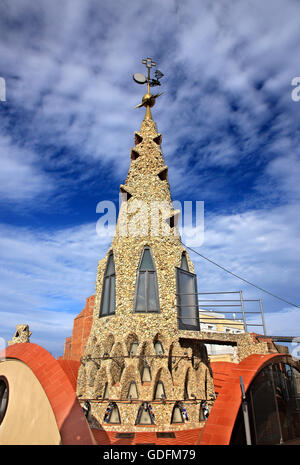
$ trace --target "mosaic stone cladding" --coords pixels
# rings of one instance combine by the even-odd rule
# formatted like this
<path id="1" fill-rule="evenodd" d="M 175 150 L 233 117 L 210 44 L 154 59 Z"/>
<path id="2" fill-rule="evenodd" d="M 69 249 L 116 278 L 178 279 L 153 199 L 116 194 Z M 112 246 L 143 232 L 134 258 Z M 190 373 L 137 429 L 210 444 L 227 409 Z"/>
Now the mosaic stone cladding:
<path id="1" fill-rule="evenodd" d="M 266 343 L 254 343 L 250 334 L 228 335 L 178 329 L 176 286 L 176 267 L 180 267 L 183 252 L 185 251 L 190 272 L 194 273 L 194 267 L 188 253 L 181 244 L 176 225 L 177 212 L 173 209 L 167 172 L 161 149 L 161 138 L 151 117 L 145 117 L 139 132 L 135 132 L 135 145 L 131 151 L 131 163 L 125 184 L 119 187 L 123 198 L 114 238 L 105 258 L 99 261 L 96 285 L 96 292 L 92 327 L 78 374 L 77 394 L 82 401 L 88 399 L 91 407 L 88 418 L 93 428 L 104 429 L 111 431 L 168 431 L 200 428 L 204 423 L 201 401 L 207 400 L 208 410 L 213 404 L 215 395 L 211 368 L 204 343 L 217 338 L 228 341 L 237 347 L 238 361 L 253 353 L 266 353 Z M 158 285 L 159 312 L 135 313 L 137 274 L 144 247 L 150 247 L 156 272 Z M 108 259 L 113 252 L 115 271 L 115 313 L 107 316 L 100 316 L 100 311 L 104 277 Z M 153 424 L 141 425 L 136 423 L 139 409 L 144 402 L 149 404 L 155 417 Z M 104 416 L 111 401 L 118 407 L 120 423 L 104 423 Z M 171 423 L 173 408 L 179 400 L 184 413 L 181 422 Z M 163 383 L 164 396 L 157 399 L 155 394 L 158 381 Z M 136 384 L 137 398 L 127 398 L 132 381 Z M 154 346 L 159 340 L 164 350 L 158 355 Z M 145 365 L 150 375 L 142 380 Z M 132 350 L 132 343 L 136 343 L 136 352 Z M 160 214 L 156 216 L 155 209 L 159 207 Z"/>

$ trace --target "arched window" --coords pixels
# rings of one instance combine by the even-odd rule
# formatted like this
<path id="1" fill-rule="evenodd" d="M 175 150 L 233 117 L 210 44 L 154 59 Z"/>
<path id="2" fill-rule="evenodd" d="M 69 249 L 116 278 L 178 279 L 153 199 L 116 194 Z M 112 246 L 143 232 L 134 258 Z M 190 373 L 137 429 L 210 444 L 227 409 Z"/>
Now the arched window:
<path id="1" fill-rule="evenodd" d="M 161 400 L 166 398 L 166 396 L 164 386 L 162 381 L 158 381 L 156 385 L 154 397 L 155 400 Z"/>
<path id="2" fill-rule="evenodd" d="M 135 312 L 160 312 L 159 306 L 157 276 L 150 248 L 146 246 L 143 251 L 142 258 L 139 266 L 137 279 L 137 283 L 135 305 Z"/>
<path id="3" fill-rule="evenodd" d="M 188 263 L 186 253 L 184 252 L 183 251 L 181 260 L 181 264 L 180 268 L 186 271 L 189 271 Z"/>
<path id="4" fill-rule="evenodd" d="M 141 381 L 144 382 L 151 382 L 151 374 L 150 367 L 146 362 L 145 365 L 144 365 L 141 377 Z"/>
<path id="5" fill-rule="evenodd" d="M 121 422 L 120 417 L 119 410 L 116 403 L 115 402 L 111 402 L 108 407 L 106 411 L 104 416 L 104 420 L 106 423 L 115 424 L 120 424 Z"/>
<path id="6" fill-rule="evenodd" d="M 115 313 L 115 267 L 114 262 L 113 253 L 111 253 L 108 258 L 105 273 L 104 275 L 103 286 L 101 304 L 100 312 L 100 316 L 106 316 L 111 315 Z"/>
<path id="7" fill-rule="evenodd" d="M 154 415 L 152 411 L 152 407 L 146 402 L 144 402 L 139 409 L 137 417 L 136 424 L 143 425 L 148 425 L 155 424 L 155 420 Z"/>
<path id="8" fill-rule="evenodd" d="M 130 384 L 128 391 L 127 398 L 130 399 L 138 399 L 138 393 L 136 384 L 133 380 Z"/>
<path id="9" fill-rule="evenodd" d="M 160 341 L 156 341 L 154 345 L 154 348 L 157 355 L 162 355 L 164 352 L 163 347 Z"/>
<path id="10" fill-rule="evenodd" d="M 184 423 L 184 420 L 183 415 L 178 403 L 176 403 L 173 409 L 171 420 L 171 424 L 176 423 Z"/>
<path id="11" fill-rule="evenodd" d="M 131 343 L 129 351 L 129 355 L 133 355 L 132 356 L 136 355 L 139 343 L 138 345 L 138 342 L 135 341 Z"/>

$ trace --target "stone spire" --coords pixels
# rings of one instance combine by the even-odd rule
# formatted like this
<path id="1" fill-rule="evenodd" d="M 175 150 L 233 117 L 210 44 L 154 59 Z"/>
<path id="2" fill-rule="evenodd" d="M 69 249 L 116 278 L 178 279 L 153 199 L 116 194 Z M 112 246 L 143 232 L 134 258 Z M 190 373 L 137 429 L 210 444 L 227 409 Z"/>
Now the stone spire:
<path id="1" fill-rule="evenodd" d="M 108 427 L 121 431 L 135 430 L 137 420 L 137 407 L 152 402 L 157 394 L 158 381 L 164 384 L 166 402 L 153 410 L 156 418 L 157 430 L 178 429 L 176 423 L 170 425 L 176 399 L 182 402 L 187 392 L 192 392 L 198 398 L 205 398 L 214 391 L 205 346 L 195 340 L 199 335 L 199 327 L 192 331 L 180 328 L 177 301 L 177 269 L 181 268 L 184 253 L 187 273 L 193 278 L 194 267 L 187 252 L 182 246 L 176 225 L 177 212 L 173 208 L 168 179 L 168 169 L 164 161 L 161 149 L 162 136 L 157 129 L 150 110 L 156 99 L 150 94 L 148 69 L 147 93 L 139 106 L 146 106 L 146 114 L 139 131 L 135 133 L 135 144 L 131 151 L 131 161 L 127 178 L 120 188 L 123 199 L 114 238 L 105 258 L 99 261 L 97 277 L 93 323 L 78 377 L 78 393 L 84 398 L 102 398 L 92 408 L 92 416 L 100 423 L 111 414 L 112 408 L 117 419 L 116 404 L 121 418 L 119 425 Z M 188 427 L 197 427 L 199 423 L 199 405 L 190 408 L 191 420 Z M 126 403 L 127 398 L 134 382 L 138 396 L 132 404 Z M 123 403 L 118 404 L 117 399 L 123 399 Z"/>

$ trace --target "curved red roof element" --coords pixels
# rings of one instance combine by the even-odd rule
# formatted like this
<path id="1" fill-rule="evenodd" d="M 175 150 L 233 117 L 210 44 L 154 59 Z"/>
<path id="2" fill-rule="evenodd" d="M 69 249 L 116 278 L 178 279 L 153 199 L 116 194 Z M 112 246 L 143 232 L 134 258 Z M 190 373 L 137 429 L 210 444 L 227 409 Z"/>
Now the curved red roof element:
<path id="1" fill-rule="evenodd" d="M 96 444 L 79 402 L 74 387 L 74 378 L 77 374 L 75 364 L 72 363 L 68 365 L 56 360 L 48 351 L 36 344 L 32 343 L 19 343 L 12 345 L 0 352 L 0 358 L 15 359 L 22 361 L 32 370 L 42 386 L 52 407 L 61 437 L 62 444 L 67 445 L 89 445 Z"/>
<path id="2" fill-rule="evenodd" d="M 241 405 L 241 399 L 240 376 L 242 376 L 246 392 L 254 377 L 268 364 L 281 362 L 290 363 L 292 359 L 291 356 L 280 354 L 271 354 L 267 355 L 253 354 L 244 359 L 238 364 L 227 362 L 215 362 L 211 363 L 214 376 L 216 376 L 215 385 L 218 396 L 211 411 L 205 426 L 199 439 L 198 444 L 203 445 L 229 445 L 231 436 L 238 412 Z"/>

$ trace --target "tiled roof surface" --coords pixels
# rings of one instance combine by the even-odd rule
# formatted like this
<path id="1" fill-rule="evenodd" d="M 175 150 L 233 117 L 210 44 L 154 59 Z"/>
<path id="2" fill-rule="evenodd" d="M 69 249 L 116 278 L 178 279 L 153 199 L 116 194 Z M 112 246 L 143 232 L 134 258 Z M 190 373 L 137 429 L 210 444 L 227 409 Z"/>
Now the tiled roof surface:
<path id="1" fill-rule="evenodd" d="M 76 391 L 77 382 L 78 372 L 80 366 L 80 362 L 79 361 L 71 360 L 58 359 L 58 362 L 66 374 L 73 387 L 74 391 Z"/>
<path id="2" fill-rule="evenodd" d="M 102 430 L 92 429 L 92 431 L 96 440 L 99 445 L 132 445 L 145 444 L 168 445 L 194 445 L 198 440 L 202 430 L 200 427 L 199 429 L 195 429 L 180 431 L 175 431 L 175 438 L 158 438 L 155 431 L 147 432 L 137 432 L 134 434 L 134 438 L 121 438 L 115 437 L 119 434 L 114 431 L 114 432 Z"/>
<path id="3" fill-rule="evenodd" d="M 197 444 L 204 445 L 229 445 L 232 432 L 241 403 L 241 399 L 240 376 L 242 376 L 246 392 L 254 378 L 260 370 L 270 363 L 284 361 L 288 361 L 288 356 L 280 354 L 271 354 L 267 355 L 253 354 L 244 359 L 238 364 L 226 364 L 223 362 L 215 362 L 212 369 L 218 378 L 217 384 L 219 389 L 218 396 L 211 411 L 202 433 Z"/>
<path id="4" fill-rule="evenodd" d="M 33 372 L 43 388 L 52 407 L 61 437 L 62 444 L 71 445 L 77 444 L 88 445 L 94 444 L 94 439 L 76 395 L 72 383 L 60 363 L 48 351 L 36 344 L 32 343 L 18 343 L 10 346 L 0 352 L 0 358 L 15 359 L 19 360 L 26 364 Z M 67 369 L 70 377 L 73 369 L 72 364 L 70 364 Z"/>

